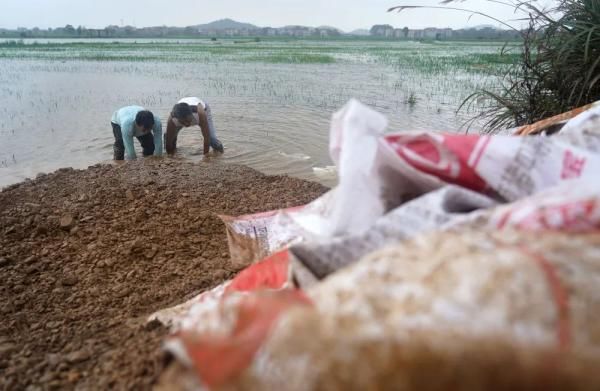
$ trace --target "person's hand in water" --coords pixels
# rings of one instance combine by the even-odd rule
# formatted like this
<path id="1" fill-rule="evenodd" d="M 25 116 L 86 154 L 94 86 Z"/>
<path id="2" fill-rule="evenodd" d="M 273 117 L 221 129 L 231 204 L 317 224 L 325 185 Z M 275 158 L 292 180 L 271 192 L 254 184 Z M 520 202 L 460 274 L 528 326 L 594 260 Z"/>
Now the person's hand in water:
<path id="1" fill-rule="evenodd" d="M 221 154 L 225 153 L 224 152 L 224 147 L 222 143 L 220 141 L 216 140 L 216 142 L 213 146 L 213 149 L 215 153 L 217 152 Z"/>
<path id="2" fill-rule="evenodd" d="M 205 162 L 210 162 L 214 157 L 214 153 L 209 152 L 204 154 L 203 153 L 202 161 Z"/>

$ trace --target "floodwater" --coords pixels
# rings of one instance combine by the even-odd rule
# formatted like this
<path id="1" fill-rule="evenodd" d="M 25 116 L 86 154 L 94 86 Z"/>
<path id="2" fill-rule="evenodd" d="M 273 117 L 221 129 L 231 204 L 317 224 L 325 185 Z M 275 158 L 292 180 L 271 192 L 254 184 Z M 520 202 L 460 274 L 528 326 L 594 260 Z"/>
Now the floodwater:
<path id="1" fill-rule="evenodd" d="M 273 55 L 286 50 L 285 45 L 255 47 L 246 61 L 240 53 L 246 53 L 243 48 L 227 51 L 226 55 L 199 52 L 197 46 L 190 45 L 189 52 L 179 50 L 176 59 L 170 56 L 168 48 L 157 50 L 160 59 L 144 60 L 148 53 L 147 47 L 119 51 L 120 58 L 96 60 L 84 57 L 93 49 L 83 47 L 42 51 L 24 50 L 18 54 L 0 47 L 0 187 L 64 167 L 84 168 L 90 165 L 111 162 L 113 138 L 110 120 L 113 111 L 123 106 L 134 104 L 142 105 L 160 116 L 164 124 L 172 105 L 184 96 L 197 96 L 210 103 L 218 136 L 225 146 L 225 154 L 217 158 L 227 162 L 247 165 L 268 174 L 287 174 L 332 185 L 336 179 L 327 150 L 330 116 L 351 98 L 356 98 L 388 116 L 391 130 L 436 130 L 459 131 L 467 116 L 454 114 L 462 100 L 476 87 L 490 82 L 490 78 L 461 70 L 413 68 L 393 59 L 394 51 L 387 53 L 384 61 L 360 52 L 358 45 L 379 45 L 384 48 L 388 43 L 355 42 L 350 44 L 336 43 L 316 51 L 336 60 L 331 63 L 302 62 L 302 44 L 293 43 L 292 61 L 272 61 Z M 179 158 L 201 160 L 202 140 L 199 127 L 182 130 L 178 140 Z M 494 52 L 496 47 L 460 47 L 460 53 Z M 401 49 L 413 56 L 421 56 L 421 44 L 403 43 L 410 46 Z M 447 46 L 438 51 L 423 47 L 430 57 L 447 53 Z M 312 42 L 306 52 L 313 53 L 319 44 Z"/>

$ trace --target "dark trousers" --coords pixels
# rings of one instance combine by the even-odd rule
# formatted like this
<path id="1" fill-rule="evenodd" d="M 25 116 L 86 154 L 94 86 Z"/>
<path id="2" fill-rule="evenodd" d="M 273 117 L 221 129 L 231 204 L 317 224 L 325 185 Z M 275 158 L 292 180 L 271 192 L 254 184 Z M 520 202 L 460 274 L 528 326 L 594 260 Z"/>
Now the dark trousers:
<path id="1" fill-rule="evenodd" d="M 115 136 L 115 142 L 113 146 L 113 156 L 114 160 L 124 160 L 125 149 L 123 141 L 121 127 L 116 124 L 111 122 L 114 138 Z M 155 147 L 154 142 L 154 138 L 151 132 L 140 137 L 136 137 L 140 143 L 142 147 L 143 151 L 143 156 L 150 156 L 154 154 Z"/>

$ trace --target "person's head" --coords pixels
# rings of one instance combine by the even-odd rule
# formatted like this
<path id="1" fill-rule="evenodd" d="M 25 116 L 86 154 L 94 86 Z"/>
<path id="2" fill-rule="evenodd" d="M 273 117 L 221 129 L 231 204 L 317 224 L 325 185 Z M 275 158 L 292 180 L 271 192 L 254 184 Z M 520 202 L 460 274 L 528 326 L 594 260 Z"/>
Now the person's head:
<path id="1" fill-rule="evenodd" d="M 147 110 L 144 110 L 137 113 L 135 121 L 137 126 L 146 131 L 149 131 L 154 127 L 155 123 L 154 116 L 152 112 Z"/>
<path id="2" fill-rule="evenodd" d="M 174 106 L 171 114 L 173 118 L 175 118 L 183 125 L 187 127 L 191 125 L 194 121 L 193 114 L 191 107 L 186 103 L 179 103 Z"/>

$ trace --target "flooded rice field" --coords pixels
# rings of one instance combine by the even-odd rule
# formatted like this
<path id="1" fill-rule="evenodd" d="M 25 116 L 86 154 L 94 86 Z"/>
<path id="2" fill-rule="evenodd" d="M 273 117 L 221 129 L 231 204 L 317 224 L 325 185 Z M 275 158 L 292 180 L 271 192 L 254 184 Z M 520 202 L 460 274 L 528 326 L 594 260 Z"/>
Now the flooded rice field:
<path id="1" fill-rule="evenodd" d="M 354 97 L 384 113 L 390 118 L 390 130 L 432 130 L 465 131 L 463 125 L 474 113 L 456 112 L 462 101 L 478 88 L 496 86 L 499 72 L 514 60 L 514 55 L 500 55 L 501 44 L 435 42 L 427 43 L 360 40 L 312 41 L 195 40 L 133 41 L 51 41 L 0 42 L 0 187 L 64 167 L 83 168 L 96 163 L 111 161 L 113 138 L 110 121 L 113 110 L 133 103 L 141 105 L 161 116 L 164 126 L 171 107 L 183 96 L 199 96 L 211 105 L 217 133 L 227 150 L 219 160 L 247 165 L 268 174 L 287 174 L 332 185 L 336 179 L 327 151 L 328 131 L 331 114 Z M 178 157 L 185 159 L 201 159 L 202 140 L 199 128 L 182 130 L 178 140 Z"/>

